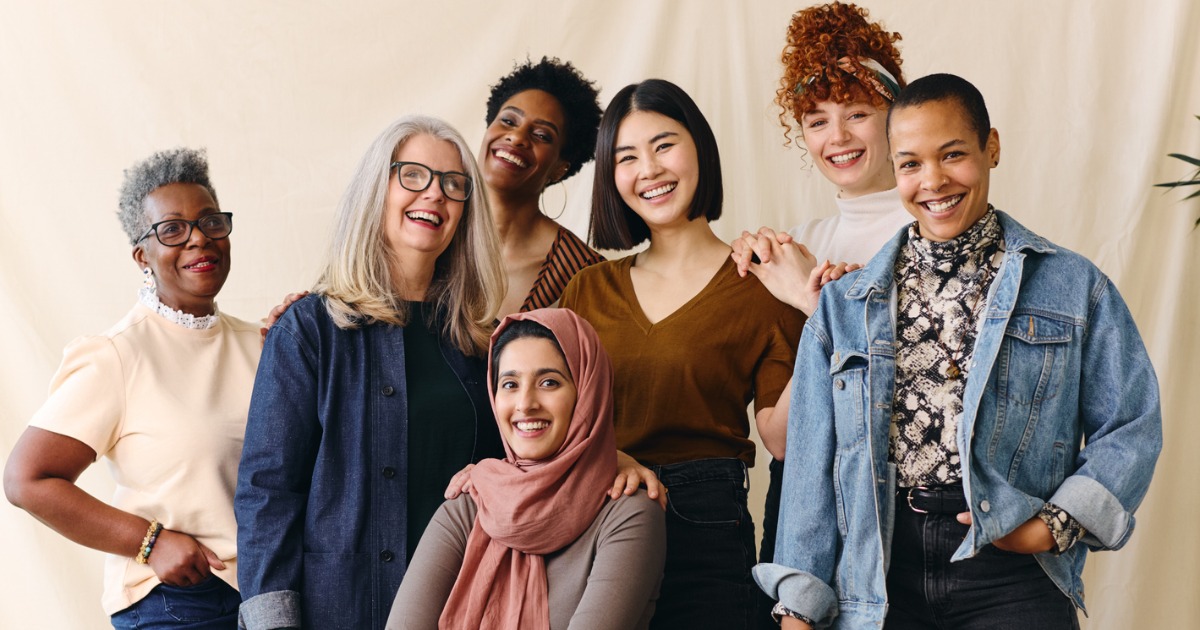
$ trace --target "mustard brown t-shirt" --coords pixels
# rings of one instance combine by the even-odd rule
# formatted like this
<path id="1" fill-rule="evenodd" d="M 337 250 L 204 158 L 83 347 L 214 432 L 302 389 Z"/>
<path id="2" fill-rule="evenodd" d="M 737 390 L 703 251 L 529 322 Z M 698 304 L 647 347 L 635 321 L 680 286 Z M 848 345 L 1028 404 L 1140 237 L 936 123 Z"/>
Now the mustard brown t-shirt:
<path id="1" fill-rule="evenodd" d="M 796 349 L 804 321 L 803 313 L 775 299 L 755 277 L 739 278 L 733 261 L 728 258 L 704 289 L 672 314 L 651 325 L 637 299 L 630 276 L 634 256 L 582 268 L 565 289 L 560 304 L 587 319 L 597 331 L 614 365 L 614 417 L 617 447 L 646 465 L 667 464 L 711 458 L 737 458 L 753 466 L 755 447 L 750 438 L 746 407 L 753 399 L 755 411 L 775 405 L 792 373 Z"/>

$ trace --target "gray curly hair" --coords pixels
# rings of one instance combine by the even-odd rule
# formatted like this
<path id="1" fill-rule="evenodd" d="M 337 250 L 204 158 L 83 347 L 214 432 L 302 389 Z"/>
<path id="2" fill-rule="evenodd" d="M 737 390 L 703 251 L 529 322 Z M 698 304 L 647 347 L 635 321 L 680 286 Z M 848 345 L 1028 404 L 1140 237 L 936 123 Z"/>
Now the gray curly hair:
<path id="1" fill-rule="evenodd" d="M 145 213 L 144 200 L 155 189 L 172 183 L 185 183 L 200 185 L 209 192 L 215 203 L 217 195 L 210 181 L 205 149 L 176 148 L 158 152 L 124 170 L 124 180 L 120 190 L 118 217 L 131 245 L 136 245 L 138 240 L 149 228 L 150 222 Z"/>

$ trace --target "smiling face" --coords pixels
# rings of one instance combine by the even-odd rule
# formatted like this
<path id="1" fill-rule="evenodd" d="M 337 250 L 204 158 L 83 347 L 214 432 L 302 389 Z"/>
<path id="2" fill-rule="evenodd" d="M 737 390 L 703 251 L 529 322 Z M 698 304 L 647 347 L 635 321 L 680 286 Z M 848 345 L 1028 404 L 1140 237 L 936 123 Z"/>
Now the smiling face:
<path id="1" fill-rule="evenodd" d="M 803 115 L 800 120 L 804 141 L 822 174 L 838 187 L 842 198 L 847 199 L 890 189 L 896 185 L 892 172 L 886 128 L 887 108 L 880 109 L 866 102 L 839 103 L 829 100 L 816 102 L 816 107 Z"/>
<path id="2" fill-rule="evenodd" d="M 918 220 L 921 237 L 935 241 L 945 241 L 957 237 L 977 222 L 987 212 L 990 169 L 998 162 L 1000 151 L 998 134 L 994 128 L 989 131 L 986 143 L 982 146 L 963 109 L 956 101 L 939 100 L 892 111 L 890 140 L 899 194 L 908 212 Z"/>
<path id="3" fill-rule="evenodd" d="M 561 157 L 565 128 L 565 117 L 561 104 L 554 96 L 541 90 L 533 89 L 517 93 L 506 101 L 486 130 L 478 158 L 483 178 L 489 190 L 505 196 L 525 196 L 536 199 L 547 186 L 560 180 L 569 166 Z"/>
<path id="4" fill-rule="evenodd" d="M 442 191 L 440 176 L 434 175 L 429 185 L 424 191 L 414 192 L 403 187 L 399 181 L 398 168 L 393 168 L 389 173 L 389 181 L 384 206 L 384 238 L 394 256 L 405 257 L 413 254 L 436 260 L 448 247 L 462 218 L 464 203 L 447 198 Z M 463 173 L 464 169 L 458 149 L 451 143 L 422 133 L 408 139 L 397 152 L 394 161 L 421 163 L 434 171 Z"/>
<path id="5" fill-rule="evenodd" d="M 209 315 L 214 312 L 214 301 L 226 280 L 230 270 L 230 241 L 228 237 L 214 240 L 204 235 L 199 228 L 193 227 L 190 238 L 180 246 L 168 247 L 161 244 L 153 233 L 134 247 L 133 256 L 140 267 L 153 270 L 159 301 L 174 309 L 198 316 Z M 150 224 L 172 219 L 192 221 L 220 211 L 208 190 L 197 184 L 173 183 L 155 189 L 144 198 L 143 207 Z"/>
<path id="6" fill-rule="evenodd" d="M 623 201 L 652 229 L 688 222 L 688 217 L 697 186 L 699 170 L 696 146 L 692 136 L 681 123 L 667 116 L 653 112 L 634 111 L 624 118 L 618 127 L 614 151 L 614 182 Z"/>
<path id="7" fill-rule="evenodd" d="M 517 458 L 535 461 L 547 459 L 555 455 L 565 441 L 577 399 L 577 391 L 563 356 L 554 343 L 544 338 L 524 337 L 513 340 L 505 345 L 499 358 L 496 389 L 494 397 L 496 416 L 503 438 Z"/>

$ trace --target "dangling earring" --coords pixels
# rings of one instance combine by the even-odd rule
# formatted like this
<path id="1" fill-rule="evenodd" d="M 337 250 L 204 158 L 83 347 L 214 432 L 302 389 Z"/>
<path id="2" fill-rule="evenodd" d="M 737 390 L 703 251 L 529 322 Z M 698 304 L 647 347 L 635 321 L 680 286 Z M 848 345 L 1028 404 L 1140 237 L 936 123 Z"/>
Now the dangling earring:
<path id="1" fill-rule="evenodd" d="M 147 266 L 142 269 L 143 277 L 143 288 L 150 291 L 154 291 L 156 288 L 156 283 L 152 269 Z"/>
<path id="2" fill-rule="evenodd" d="M 549 190 L 549 187 L 543 191 L 543 195 L 540 196 L 538 201 L 539 207 L 542 213 L 552 220 L 557 221 L 562 216 L 565 211 L 565 207 L 567 203 L 567 191 L 563 183 L 560 179 L 556 184 L 560 185 L 562 190 L 563 200 L 562 205 L 559 212 L 556 216 L 550 217 L 543 206 L 543 200 L 545 196 L 546 190 Z"/>

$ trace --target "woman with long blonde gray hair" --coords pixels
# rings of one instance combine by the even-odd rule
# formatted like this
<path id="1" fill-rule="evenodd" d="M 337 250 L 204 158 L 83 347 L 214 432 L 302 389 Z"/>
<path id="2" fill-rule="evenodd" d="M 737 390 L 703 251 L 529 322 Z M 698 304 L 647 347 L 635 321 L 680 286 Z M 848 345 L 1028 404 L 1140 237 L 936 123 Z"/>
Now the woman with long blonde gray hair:
<path id="1" fill-rule="evenodd" d="M 442 502 L 441 490 L 456 470 L 483 458 L 504 456 L 488 401 L 484 362 L 492 323 L 505 290 L 496 237 L 475 162 L 463 138 L 443 121 L 427 117 L 405 117 L 390 125 L 368 149 L 339 205 L 328 260 L 312 294 L 292 305 L 268 334 L 252 400 L 235 502 L 243 553 L 241 622 L 248 628 L 383 628 L 394 596 L 425 526 Z"/>

